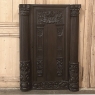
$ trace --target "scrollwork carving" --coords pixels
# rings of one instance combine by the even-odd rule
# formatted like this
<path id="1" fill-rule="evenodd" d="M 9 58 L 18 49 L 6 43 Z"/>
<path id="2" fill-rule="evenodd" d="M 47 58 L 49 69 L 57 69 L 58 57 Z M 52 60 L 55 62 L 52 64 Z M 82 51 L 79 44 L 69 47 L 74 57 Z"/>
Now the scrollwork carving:
<path id="1" fill-rule="evenodd" d="M 63 27 L 59 27 L 58 29 L 57 27 L 57 34 L 59 37 L 63 35 Z"/>
<path id="2" fill-rule="evenodd" d="M 43 82 L 33 83 L 32 87 L 34 87 L 31 89 L 68 89 L 68 82 L 66 81 L 47 81 Z"/>
<path id="3" fill-rule="evenodd" d="M 79 89 L 79 64 L 77 63 L 70 63 L 69 72 L 69 89 L 73 91 L 78 91 Z"/>
<path id="4" fill-rule="evenodd" d="M 37 62 L 37 75 L 38 77 L 42 77 L 43 75 L 43 60 L 42 59 L 38 59 Z"/>
<path id="5" fill-rule="evenodd" d="M 37 28 L 37 36 L 42 37 L 43 35 L 43 28 Z"/>
<path id="6" fill-rule="evenodd" d="M 63 58 L 57 58 L 57 76 L 61 77 L 62 75 L 63 65 L 62 67 L 63 63 Z"/>
<path id="7" fill-rule="evenodd" d="M 41 24 L 52 23 L 59 24 L 63 24 L 63 11 L 59 10 L 60 11 L 52 10 L 39 10 L 41 11 L 37 11 L 37 24 Z"/>
<path id="8" fill-rule="evenodd" d="M 43 75 L 43 28 L 37 28 L 37 77 L 42 77 Z"/>
<path id="9" fill-rule="evenodd" d="M 20 5 L 19 11 L 20 9 L 20 15 L 29 15 L 30 7 L 30 5 L 28 3 L 27 5 L 26 4 Z"/>
<path id="10" fill-rule="evenodd" d="M 30 61 L 21 61 L 20 64 L 20 84 L 21 90 L 29 90 L 30 86 Z"/>
<path id="11" fill-rule="evenodd" d="M 81 6 L 79 5 L 71 5 L 70 8 L 71 12 L 71 16 L 79 16 L 79 11 Z"/>

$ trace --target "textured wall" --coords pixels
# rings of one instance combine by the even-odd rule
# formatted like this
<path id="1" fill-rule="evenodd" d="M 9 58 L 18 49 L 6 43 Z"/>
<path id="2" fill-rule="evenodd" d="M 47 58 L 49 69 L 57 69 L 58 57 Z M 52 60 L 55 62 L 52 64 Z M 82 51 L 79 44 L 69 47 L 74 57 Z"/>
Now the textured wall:
<path id="1" fill-rule="evenodd" d="M 88 88 L 95 87 L 95 0 L 0 0 L 0 87 L 19 87 L 19 21 L 18 19 L 19 15 L 18 8 L 19 4 L 81 4 L 82 6 L 81 10 L 80 11 L 80 18 L 79 35 L 79 54 L 80 72 L 80 87 L 84 87 Z"/>

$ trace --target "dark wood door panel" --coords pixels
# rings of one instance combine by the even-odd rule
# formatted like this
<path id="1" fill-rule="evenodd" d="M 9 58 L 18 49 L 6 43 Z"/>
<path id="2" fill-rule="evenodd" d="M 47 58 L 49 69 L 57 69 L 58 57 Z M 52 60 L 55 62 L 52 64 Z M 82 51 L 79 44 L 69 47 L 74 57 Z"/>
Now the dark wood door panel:
<path id="1" fill-rule="evenodd" d="M 56 44 L 57 36 L 56 38 L 57 34 L 56 36 L 57 31 L 56 30 L 56 26 L 53 24 L 47 24 L 45 28 L 45 32 L 47 32 L 47 34 L 45 38 L 47 41 L 48 42 L 43 44 L 48 47 L 46 47 L 47 49 L 48 50 L 44 52 L 47 52 L 46 54 L 44 53 L 44 56 L 46 56 L 46 59 L 44 60 L 47 60 L 47 63 L 43 63 L 46 64 L 46 69 L 45 67 L 46 71 L 46 74 L 45 72 L 46 76 L 46 81 L 54 81 L 56 77 L 56 50 L 57 42 Z"/>
<path id="2" fill-rule="evenodd" d="M 49 87 L 41 87 L 37 86 L 41 83 L 45 82 L 44 86 L 49 82 L 49 83 L 53 82 L 57 82 L 58 84 L 59 85 L 62 81 L 62 84 L 65 84 L 61 87 L 62 86 L 57 87 L 60 89 L 66 89 L 68 86 L 68 66 L 69 62 L 66 63 L 66 60 L 69 55 L 65 57 L 65 53 L 66 55 L 68 48 L 69 50 L 69 46 L 66 46 L 67 40 L 66 41 L 67 34 L 69 34 L 66 28 L 67 28 L 66 21 L 67 23 L 66 19 L 70 19 L 70 15 L 68 16 L 66 16 L 66 11 L 70 12 L 69 11 L 69 7 L 68 9 L 64 8 L 43 8 L 37 8 L 37 6 L 34 10 L 34 44 L 34 65 L 33 70 L 34 68 L 33 74 L 34 80 L 32 81 L 33 85 L 33 89 L 56 89 L 58 88 Z M 51 85 L 53 86 L 56 85 L 52 83 Z M 68 43 L 70 40 L 71 39 L 68 39 Z M 69 24 L 68 27 L 69 28 L 70 28 Z"/>
<path id="3" fill-rule="evenodd" d="M 21 60 L 20 67 L 20 82 L 21 90 L 38 89 L 69 89 L 73 91 L 77 91 L 79 90 L 78 77 L 79 73 L 78 56 L 78 25 L 79 13 L 80 5 L 37 5 L 21 4 L 20 7 L 20 55 L 20 62 Z"/>

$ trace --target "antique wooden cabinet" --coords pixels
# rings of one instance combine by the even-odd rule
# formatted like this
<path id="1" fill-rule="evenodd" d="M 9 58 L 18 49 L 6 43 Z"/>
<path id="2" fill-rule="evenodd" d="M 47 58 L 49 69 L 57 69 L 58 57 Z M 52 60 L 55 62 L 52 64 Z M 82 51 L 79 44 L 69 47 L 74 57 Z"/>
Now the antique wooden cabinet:
<path id="1" fill-rule="evenodd" d="M 79 13 L 80 5 L 42 5 L 36 4 L 38 5 L 32 4 L 20 4 L 19 8 L 20 14 L 19 13 L 20 27 L 20 86 L 22 91 L 26 91 L 32 89 L 46 89 L 44 90 L 51 89 L 57 89 L 55 90 L 62 89 L 60 90 L 68 89 L 72 91 L 78 91 L 79 89 L 79 72 L 78 53 L 78 41 Z"/>

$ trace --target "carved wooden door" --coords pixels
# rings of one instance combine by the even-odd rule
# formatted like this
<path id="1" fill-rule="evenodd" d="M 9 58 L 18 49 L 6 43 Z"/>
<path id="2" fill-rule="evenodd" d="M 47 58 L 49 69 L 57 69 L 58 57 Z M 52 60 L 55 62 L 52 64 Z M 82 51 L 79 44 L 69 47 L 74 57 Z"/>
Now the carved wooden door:
<path id="1" fill-rule="evenodd" d="M 34 17 L 33 21 L 34 25 L 34 29 L 32 30 L 34 35 L 34 53 L 33 70 L 33 76 L 32 74 L 33 79 L 32 81 L 33 85 L 33 89 L 63 89 L 68 88 L 67 82 L 68 80 L 68 72 L 69 54 L 69 43 L 70 39 L 69 39 L 70 34 L 69 32 L 70 26 L 69 24 L 70 16 L 66 14 L 69 14 L 69 8 L 66 9 L 65 7 L 61 8 L 53 7 L 45 7 L 41 8 L 37 7 L 35 8 L 34 9 Z"/>
<path id="2" fill-rule="evenodd" d="M 21 57 L 20 55 L 21 63 L 21 67 L 20 65 L 21 74 L 20 72 L 21 78 L 21 89 L 23 90 L 36 89 L 68 89 L 68 88 L 73 91 L 77 91 L 79 89 L 78 84 L 78 46 L 78 16 L 80 5 L 26 5 L 22 4 L 21 6 L 20 4 L 20 33 L 21 37 L 20 44 Z M 75 48 L 75 52 L 74 50 Z"/>

